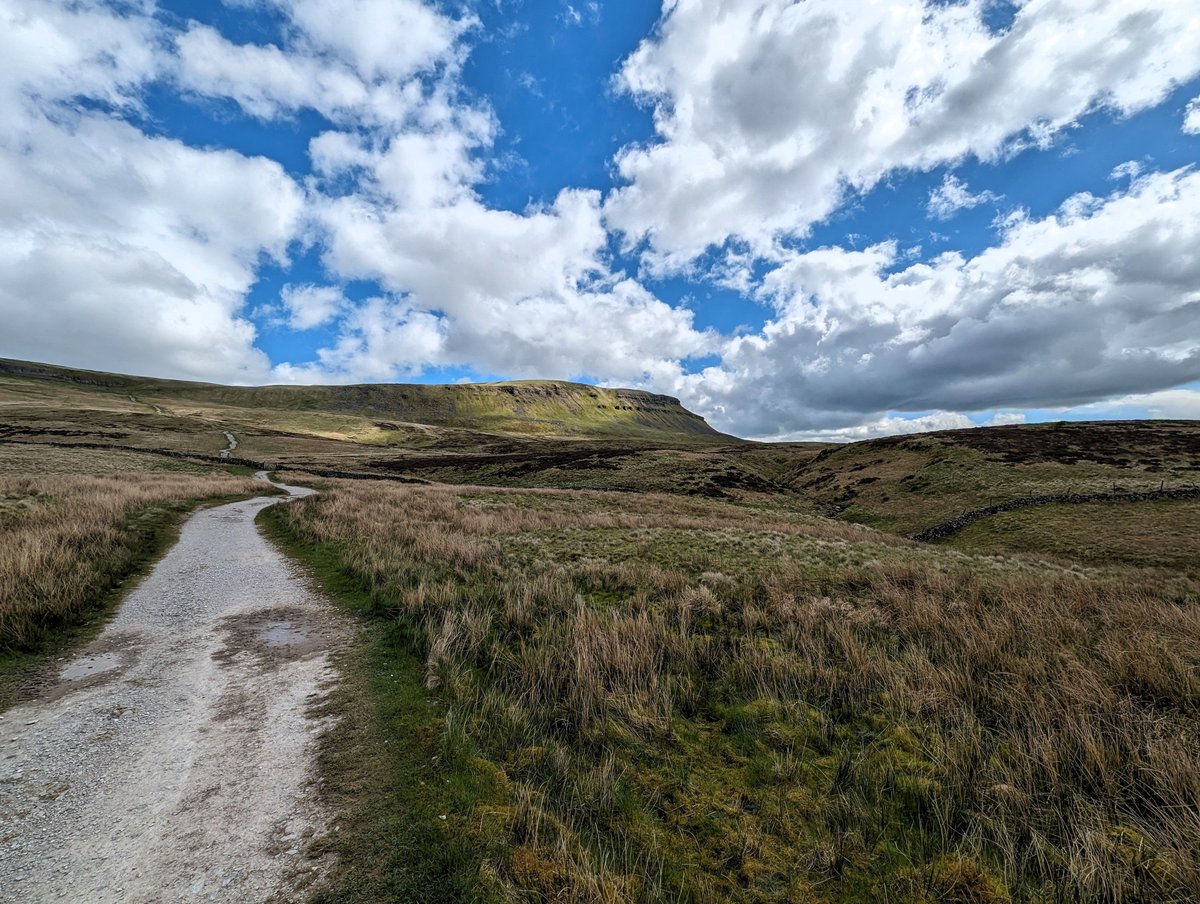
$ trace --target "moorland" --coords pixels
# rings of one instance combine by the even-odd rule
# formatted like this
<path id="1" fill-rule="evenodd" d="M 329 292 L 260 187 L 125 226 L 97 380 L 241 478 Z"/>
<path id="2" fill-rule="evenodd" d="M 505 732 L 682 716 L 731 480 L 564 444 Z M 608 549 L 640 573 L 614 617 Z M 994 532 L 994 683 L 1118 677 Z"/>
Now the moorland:
<path id="1" fill-rule="evenodd" d="M 324 792 L 343 829 L 311 855 L 338 854 L 323 901 L 1078 902 L 1197 901 L 1200 890 L 1200 423 L 1177 421 L 1037 424 L 934 433 L 846 444 L 754 443 L 721 434 L 665 396 L 553 382 L 428 386 L 238 388 L 103 374 L 22 362 L 0 362 L 0 706 L 35 686 L 40 662 L 102 622 L 125 586 L 167 543 L 183 512 L 206 502 L 258 493 L 248 475 L 265 468 L 320 494 L 263 512 L 260 523 L 363 627 L 339 664 L 344 679 L 325 705 L 338 721 L 321 742 Z M 949 523 L 933 543 L 912 539 Z"/>

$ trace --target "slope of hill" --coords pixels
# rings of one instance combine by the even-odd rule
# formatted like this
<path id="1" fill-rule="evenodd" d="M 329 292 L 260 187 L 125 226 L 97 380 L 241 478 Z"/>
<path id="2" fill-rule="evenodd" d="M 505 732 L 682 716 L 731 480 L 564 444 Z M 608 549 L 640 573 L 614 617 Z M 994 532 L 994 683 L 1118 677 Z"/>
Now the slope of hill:
<path id="1" fill-rule="evenodd" d="M 1200 423 L 1188 421 L 1125 421 L 1015 425 L 892 437 L 836 447 L 799 466 L 782 481 L 814 500 L 822 509 L 841 518 L 904 534 L 916 533 L 966 511 L 1035 494 L 1083 494 L 1187 487 L 1200 484 Z"/>
<path id="2" fill-rule="evenodd" d="M 643 392 L 546 381 L 461 385 L 400 385 L 239 387 L 143 378 L 0 359 L 0 440 L 96 445 L 215 455 L 235 436 L 238 456 L 279 467 L 479 485 L 662 492 L 731 499 L 828 515 L 910 537 L 969 512 L 1032 496 L 1087 495 L 1187 488 L 1200 484 L 1200 423 L 1169 421 L 1016 425 L 893 437 L 845 445 L 752 443 L 719 434 L 672 398 Z M 1064 538 L 1082 536 L 1075 505 L 992 519 L 944 541 L 966 551 L 1038 553 L 1057 522 Z M 1056 553 L 1102 562 L 1109 551 L 1126 561 L 1157 561 L 1156 557 L 1132 556 L 1118 526 L 1133 510 L 1099 501 L 1098 509 L 1115 514 L 1090 532 L 1089 550 L 1075 541 L 1052 544 Z M 1196 501 L 1160 507 L 1173 516 L 1166 528 L 1185 536 Z M 1178 562 L 1190 547 L 1185 542 L 1167 557 Z"/>
<path id="3" fill-rule="evenodd" d="M 9 385 L 41 382 L 87 394 L 116 395 L 119 399 L 183 414 L 218 416 L 234 409 L 250 409 L 267 422 L 259 425 L 310 433 L 337 433 L 338 419 L 363 420 L 359 426 L 374 442 L 386 442 L 390 434 L 405 435 L 413 424 L 505 434 L 656 439 L 729 440 L 671 397 L 635 390 L 606 388 L 559 381 L 524 381 L 457 385 L 385 384 L 334 386 L 281 386 L 241 387 L 127 376 L 0 359 L 0 373 Z"/>

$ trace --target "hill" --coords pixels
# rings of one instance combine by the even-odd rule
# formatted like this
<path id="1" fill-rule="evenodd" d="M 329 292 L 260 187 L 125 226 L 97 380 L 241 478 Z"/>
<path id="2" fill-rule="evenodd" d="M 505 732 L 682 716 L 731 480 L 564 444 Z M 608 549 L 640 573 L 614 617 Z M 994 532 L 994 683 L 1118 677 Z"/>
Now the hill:
<path id="1" fill-rule="evenodd" d="M 673 398 L 646 392 L 551 381 L 453 385 L 282 386 L 244 387 L 147 378 L 0 359 L 0 441 L 27 443 L 81 445 L 217 456 L 234 436 L 236 457 L 258 463 L 311 471 L 495 485 L 663 491 L 715 496 L 755 493 L 795 495 L 774 479 L 825 447 L 815 444 L 765 446 L 719 433 Z"/>
<path id="2" fill-rule="evenodd" d="M 0 372 L 8 386 L 40 382 L 89 394 L 110 395 L 157 409 L 184 409 L 191 414 L 219 414 L 234 409 L 249 409 L 276 426 L 317 433 L 321 415 L 334 418 L 326 432 L 338 433 L 338 417 L 369 421 L 371 440 L 386 442 L 389 434 L 406 434 L 413 424 L 505 434 L 583 437 L 612 437 L 727 440 L 699 416 L 683 408 L 677 399 L 638 390 L 605 388 L 561 381 L 529 381 L 444 385 L 420 384 L 378 384 L 335 386 L 283 386 L 241 387 L 129 376 L 0 359 Z"/>
<path id="3" fill-rule="evenodd" d="M 252 462 L 313 472 L 484 486 L 660 492 L 725 499 L 829 517 L 913 537 L 967 514 L 1036 497 L 1071 497 L 1072 504 L 990 514 L 937 540 L 965 551 L 1049 556 L 1089 562 L 1185 563 L 1199 547 L 1189 538 L 1200 500 L 1167 498 L 1122 505 L 1123 497 L 1162 489 L 1183 491 L 1200 485 L 1200 424 L 1183 420 L 1014 425 L 891 437 L 849 444 L 755 443 L 720 434 L 672 398 L 644 392 L 549 381 L 456 385 L 398 385 L 237 387 L 138 377 L 0 359 L 0 438 L 10 442 L 88 445 L 216 456 L 234 438 L 237 456 Z M 1154 534 L 1178 538 L 1148 553 L 1145 539 Z"/>
<path id="4" fill-rule="evenodd" d="M 964 511 L 1037 494 L 1079 494 L 1157 490 L 1162 487 L 1183 487 L 1200 483 L 1200 423 L 1189 421 L 1125 421 L 1013 425 L 890 437 L 831 448 L 799 466 L 782 481 L 816 501 L 828 514 L 899 533 L 916 533 Z"/>

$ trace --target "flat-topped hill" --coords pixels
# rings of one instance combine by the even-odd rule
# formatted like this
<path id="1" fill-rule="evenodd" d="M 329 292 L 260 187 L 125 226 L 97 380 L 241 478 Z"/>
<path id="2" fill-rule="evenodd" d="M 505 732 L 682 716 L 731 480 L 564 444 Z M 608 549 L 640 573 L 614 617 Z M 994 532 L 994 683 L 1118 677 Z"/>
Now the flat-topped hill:
<path id="1" fill-rule="evenodd" d="M 379 430 L 419 425 L 508 434 L 581 437 L 620 437 L 675 440 L 729 439 L 711 428 L 702 417 L 683 408 L 677 399 L 638 390 L 606 388 L 562 381 L 527 381 L 444 385 L 422 384 L 389 384 L 244 387 L 123 375 L 0 359 L 0 376 L 72 390 L 117 395 L 147 405 L 175 409 L 199 406 L 272 412 L 269 421 L 285 429 L 288 411 L 300 415 L 354 415 L 371 419 Z"/>

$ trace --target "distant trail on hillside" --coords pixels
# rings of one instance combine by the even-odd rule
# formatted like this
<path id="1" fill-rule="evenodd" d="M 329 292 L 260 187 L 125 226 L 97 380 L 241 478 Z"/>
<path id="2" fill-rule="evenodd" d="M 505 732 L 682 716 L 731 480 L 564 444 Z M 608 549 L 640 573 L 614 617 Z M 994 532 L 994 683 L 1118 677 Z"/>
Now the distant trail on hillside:
<path id="1" fill-rule="evenodd" d="M 1173 500 L 1200 499 L 1200 488 L 1189 487 L 1136 492 L 1108 492 L 1081 494 L 1071 493 L 1021 497 L 966 512 L 914 535 L 910 539 L 920 542 L 933 542 L 963 529 L 972 523 L 994 515 L 1024 508 L 1057 504 L 1120 503 Z"/>
<path id="2" fill-rule="evenodd" d="M 306 842 L 327 832 L 329 818 L 315 797 L 315 743 L 324 723 L 315 711 L 337 679 L 328 657 L 350 632 L 329 603 L 310 590 L 299 570 L 261 536 L 253 521 L 259 511 L 281 500 L 261 497 L 197 512 L 185 523 L 178 543 L 127 598 L 101 636 L 61 666 L 34 698 L 0 715 L 0 901 L 154 902 L 182 900 L 253 902 L 302 898 L 300 889 L 319 882 L 328 863 L 305 858 Z M 294 497 L 313 491 L 286 487 Z"/>
<path id="3" fill-rule="evenodd" d="M 227 447 L 219 452 L 220 457 L 226 459 L 230 458 L 238 446 L 238 442 L 234 434 L 229 431 L 222 431 L 227 441 Z"/>

